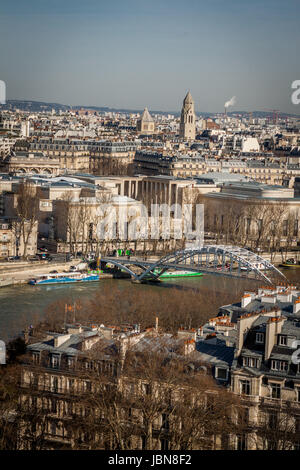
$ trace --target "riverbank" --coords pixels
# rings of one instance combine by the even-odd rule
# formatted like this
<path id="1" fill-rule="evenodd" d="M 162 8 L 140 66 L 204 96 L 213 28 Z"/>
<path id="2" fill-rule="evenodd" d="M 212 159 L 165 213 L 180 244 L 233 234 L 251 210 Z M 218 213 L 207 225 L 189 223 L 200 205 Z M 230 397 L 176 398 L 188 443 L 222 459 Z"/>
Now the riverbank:
<path id="1" fill-rule="evenodd" d="M 76 266 L 82 259 L 75 259 L 69 262 L 51 263 L 44 261 L 39 262 L 37 267 L 37 263 L 23 262 L 14 263 L 14 266 L 8 266 L 0 263 L 0 287 L 5 287 L 23 284 L 27 284 L 30 279 L 36 275 L 43 274 L 47 274 L 55 270 L 59 272 L 68 271 L 72 265 Z M 102 273 L 101 278 L 106 279 L 114 277 L 113 275 L 108 273 Z"/>
<path id="2" fill-rule="evenodd" d="M 80 263 L 81 259 L 80 258 L 67 262 L 48 263 L 48 261 L 30 262 L 23 261 L 11 263 L 0 263 L 0 287 L 15 286 L 13 285 L 27 284 L 30 279 L 35 275 L 46 273 L 47 274 L 54 270 L 60 272 L 65 270 L 69 270 L 70 266 Z M 281 253 L 276 253 L 272 263 L 277 267 L 283 262 Z M 161 257 L 153 255 L 151 255 L 146 257 L 148 261 L 158 261 Z M 102 279 L 107 279 L 115 277 L 113 274 L 107 273 L 103 273 L 101 276 Z M 270 254 L 266 253 L 259 255 L 270 262 Z M 294 252 L 287 253 L 286 258 L 296 257 Z M 135 260 L 135 257 L 131 258 Z M 286 274 L 286 269 L 284 273 Z"/>

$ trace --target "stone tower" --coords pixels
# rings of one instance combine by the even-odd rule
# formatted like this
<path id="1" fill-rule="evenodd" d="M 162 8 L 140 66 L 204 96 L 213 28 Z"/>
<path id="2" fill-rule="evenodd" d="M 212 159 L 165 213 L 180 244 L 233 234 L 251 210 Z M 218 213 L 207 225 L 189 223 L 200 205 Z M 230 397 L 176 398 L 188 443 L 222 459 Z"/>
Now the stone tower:
<path id="1" fill-rule="evenodd" d="M 189 91 L 184 99 L 181 113 L 180 128 L 180 137 L 186 140 L 195 140 L 195 118 L 196 118 L 194 110 L 194 102 Z"/>
<path id="2" fill-rule="evenodd" d="M 142 116 L 141 117 L 137 122 L 137 132 L 141 134 L 148 135 L 152 135 L 155 131 L 155 125 L 154 121 L 146 107 L 143 112 Z"/>

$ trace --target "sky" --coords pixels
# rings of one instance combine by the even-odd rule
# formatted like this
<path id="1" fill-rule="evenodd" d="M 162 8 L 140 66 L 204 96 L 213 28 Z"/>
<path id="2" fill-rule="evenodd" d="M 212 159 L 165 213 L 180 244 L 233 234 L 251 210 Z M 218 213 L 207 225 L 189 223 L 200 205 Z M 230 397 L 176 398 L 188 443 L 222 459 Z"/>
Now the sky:
<path id="1" fill-rule="evenodd" d="M 194 99 L 196 112 L 223 112 L 225 101 L 236 95 L 236 104 L 228 111 L 241 110 L 249 111 L 271 109 L 300 114 L 300 106 L 291 103 L 291 85 L 294 80 L 300 80 L 300 0 L 180 0 L 0 0 L 0 79 L 6 82 L 7 99 L 35 100 L 74 105 L 89 105 L 119 108 L 142 109 L 146 106 L 151 110 L 179 111 L 185 94 L 189 89 Z"/>

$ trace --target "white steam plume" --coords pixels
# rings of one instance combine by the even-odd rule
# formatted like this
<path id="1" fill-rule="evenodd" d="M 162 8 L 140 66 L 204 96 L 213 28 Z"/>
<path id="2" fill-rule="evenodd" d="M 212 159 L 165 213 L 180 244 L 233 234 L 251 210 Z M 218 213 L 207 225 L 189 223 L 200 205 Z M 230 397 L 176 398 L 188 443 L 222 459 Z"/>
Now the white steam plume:
<path id="1" fill-rule="evenodd" d="M 236 98 L 234 95 L 230 100 L 225 102 L 224 107 L 227 108 L 230 106 L 234 106 L 236 102 Z"/>

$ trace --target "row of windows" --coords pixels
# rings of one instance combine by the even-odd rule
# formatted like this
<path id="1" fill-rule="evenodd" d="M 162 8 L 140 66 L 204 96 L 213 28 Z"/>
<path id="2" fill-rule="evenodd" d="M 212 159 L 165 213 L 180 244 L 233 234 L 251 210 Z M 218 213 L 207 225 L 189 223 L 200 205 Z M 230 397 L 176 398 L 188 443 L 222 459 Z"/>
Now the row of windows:
<path id="1" fill-rule="evenodd" d="M 243 395 L 251 395 L 251 381 L 247 379 L 243 379 L 245 380 L 240 380 L 240 393 Z M 271 391 L 271 398 L 280 399 L 281 397 L 281 393 L 282 385 L 277 383 L 270 383 Z M 297 401 L 300 402 L 300 388 L 297 388 Z"/>

